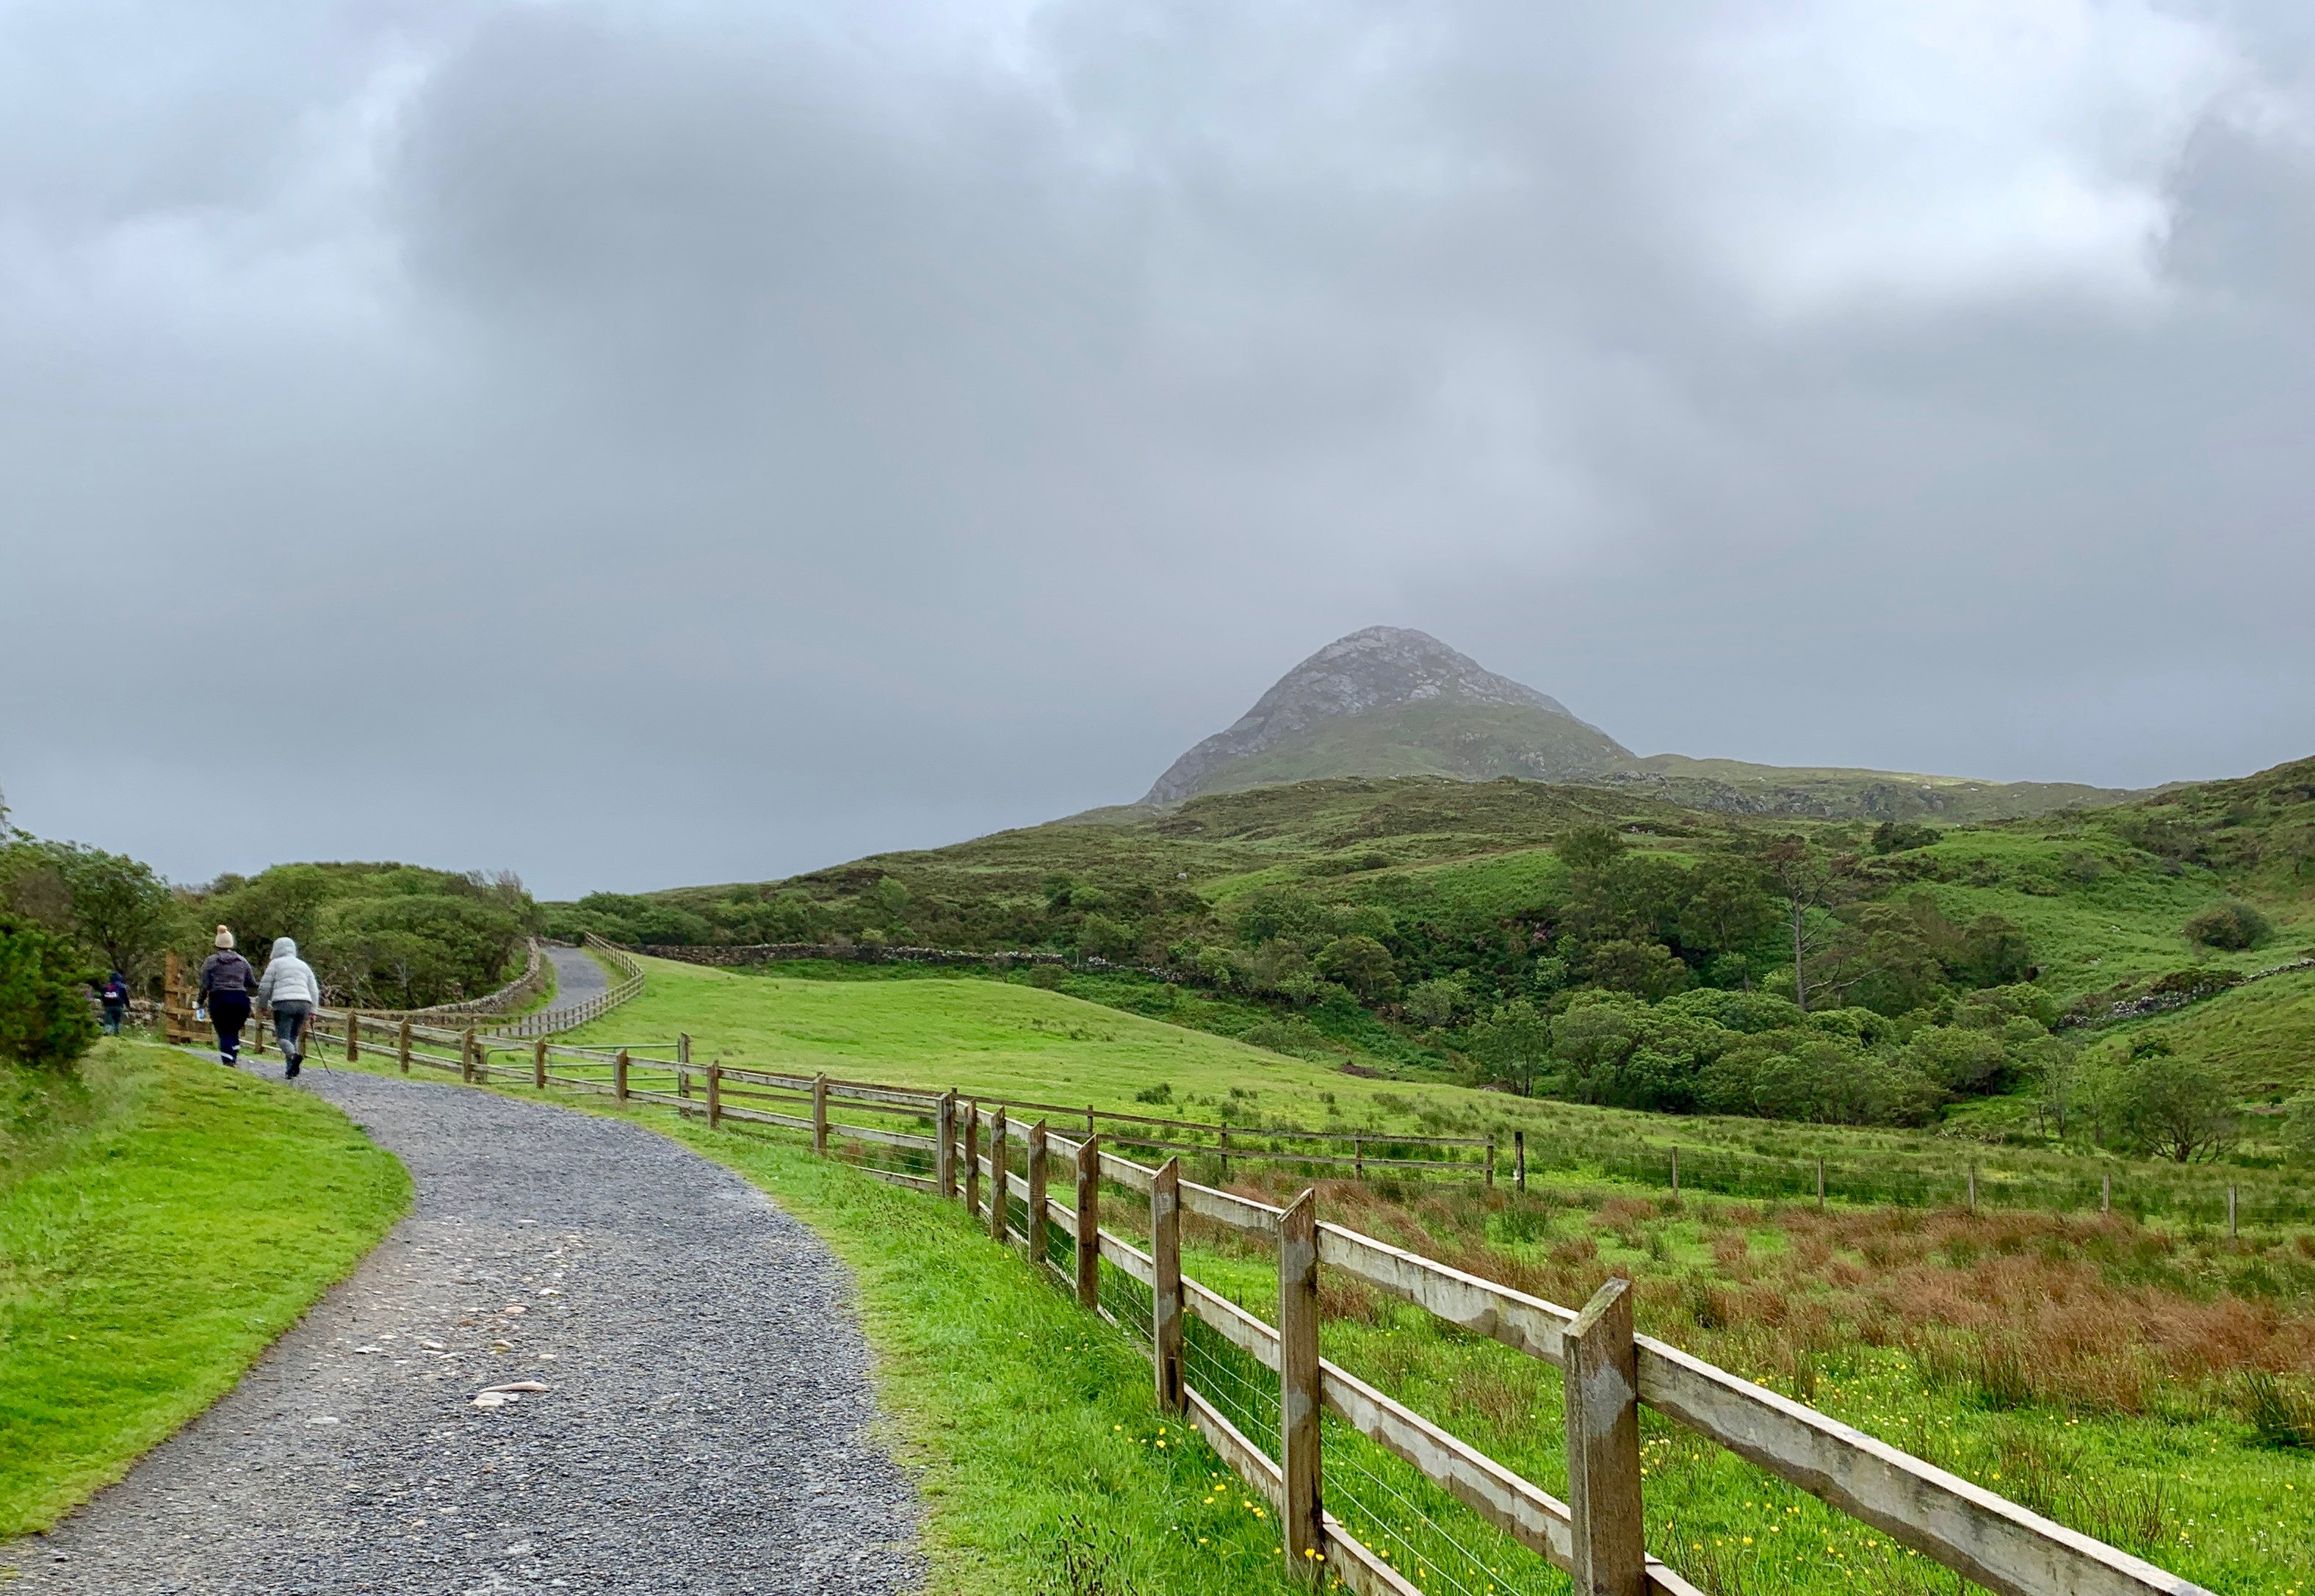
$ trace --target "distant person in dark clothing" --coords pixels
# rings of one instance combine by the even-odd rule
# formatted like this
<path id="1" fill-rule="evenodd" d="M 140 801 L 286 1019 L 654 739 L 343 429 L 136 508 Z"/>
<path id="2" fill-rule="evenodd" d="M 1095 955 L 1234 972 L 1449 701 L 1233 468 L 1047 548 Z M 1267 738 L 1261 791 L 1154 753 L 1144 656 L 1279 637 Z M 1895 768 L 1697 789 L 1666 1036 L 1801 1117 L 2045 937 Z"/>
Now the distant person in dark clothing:
<path id="1" fill-rule="evenodd" d="M 285 1077 L 294 1079 L 299 1075 L 305 1051 L 305 1026 L 322 997 L 317 979 L 310 965 L 298 957 L 295 940 L 285 936 L 274 940 L 266 969 L 257 989 L 258 1002 L 271 1007 L 276 1034 L 285 1059 Z"/>
<path id="2" fill-rule="evenodd" d="M 216 951 L 201 966 L 199 993 L 217 1038 L 220 1062 L 228 1067 L 237 1067 L 241 1030 L 249 1019 L 257 977 L 248 961 L 234 950 L 234 937 L 228 927 L 218 926 L 215 937 Z"/>
<path id="3" fill-rule="evenodd" d="M 117 1036 L 120 1033 L 131 998 L 130 989 L 123 973 L 114 970 L 99 991 L 103 1029 L 107 1034 Z"/>

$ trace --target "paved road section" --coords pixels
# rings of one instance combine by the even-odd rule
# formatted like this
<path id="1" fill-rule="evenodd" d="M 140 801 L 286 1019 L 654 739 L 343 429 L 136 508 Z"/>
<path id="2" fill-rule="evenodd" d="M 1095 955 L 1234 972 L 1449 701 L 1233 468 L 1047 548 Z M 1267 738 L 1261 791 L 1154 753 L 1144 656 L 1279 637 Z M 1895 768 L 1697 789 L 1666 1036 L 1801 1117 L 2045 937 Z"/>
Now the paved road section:
<path id="1" fill-rule="evenodd" d="M 308 1068 L 303 1082 L 339 1104 L 409 1166 L 419 1193 L 414 1213 L 221 1402 L 55 1533 L 0 1549 L 31 1591 L 91 1593 L 505 1592 L 889 1592 L 917 1589 L 916 1495 L 875 1437 L 866 1353 L 848 1299 L 848 1277 L 808 1231 L 731 1174 L 640 1128 L 444 1084 Z M 473 1405 L 483 1388 L 523 1380 L 545 1385 L 501 1406 Z"/>
<path id="2" fill-rule="evenodd" d="M 603 966 L 583 949 L 550 945 L 543 949 L 556 971 L 557 988 L 554 998 L 543 1012 L 550 1015 L 559 1015 L 575 1011 L 581 1003 L 608 990 L 608 980 Z"/>

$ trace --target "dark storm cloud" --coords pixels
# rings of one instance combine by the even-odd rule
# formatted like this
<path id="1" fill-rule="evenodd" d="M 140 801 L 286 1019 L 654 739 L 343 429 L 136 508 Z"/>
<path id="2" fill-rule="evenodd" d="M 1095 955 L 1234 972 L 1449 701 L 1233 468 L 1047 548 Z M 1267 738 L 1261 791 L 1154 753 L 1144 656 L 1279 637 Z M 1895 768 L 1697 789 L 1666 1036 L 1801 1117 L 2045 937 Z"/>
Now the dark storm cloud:
<path id="1" fill-rule="evenodd" d="M 1317 643 L 1375 620 L 1424 625 L 1645 749 L 2126 783 L 2246 769 L 2315 746 L 2306 628 L 2315 143 L 2308 32 L 2293 8 L 2170 8 L 2072 0 L 1615 8 L 1463 4 L 1251 7 L 1078 2 L 1008 7 L 22 5 L 0 21 L 1 780 L 22 825 L 135 848 L 188 878 L 281 857 L 357 854 L 519 868 L 549 891 L 763 875 L 1122 799 Z"/>

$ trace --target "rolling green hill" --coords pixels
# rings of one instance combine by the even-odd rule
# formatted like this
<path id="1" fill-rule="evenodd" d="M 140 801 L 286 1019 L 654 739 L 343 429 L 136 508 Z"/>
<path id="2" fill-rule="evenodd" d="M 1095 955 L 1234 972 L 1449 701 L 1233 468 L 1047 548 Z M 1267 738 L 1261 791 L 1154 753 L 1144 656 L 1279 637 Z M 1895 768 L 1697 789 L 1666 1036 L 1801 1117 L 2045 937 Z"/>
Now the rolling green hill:
<path id="1" fill-rule="evenodd" d="M 2123 804 L 1965 825 L 1789 820 L 1683 808 L 1635 788 L 1419 777 L 1332 779 L 1209 794 L 1159 811 L 1052 822 L 938 849 L 877 856 L 782 882 L 587 900 L 554 909 L 557 925 L 641 944 L 796 943 L 1033 951 L 1169 971 L 1170 986 L 1118 977 L 1104 999 L 1318 1061 L 1400 1079 L 1487 1079 L 1624 1107 L 1915 1124 L 1952 1113 L 1969 1135 L 2056 1139 L 2036 1093 L 2055 1046 L 2125 1080 L 2151 1055 L 2211 1072 L 2243 1100 L 2268 1104 L 2315 1082 L 2315 1009 L 2299 976 L 2246 981 L 2315 947 L 2315 760 L 2237 781 L 2179 788 Z M 1544 1055 L 1505 1062 L 1503 1022 L 1527 1004 L 1551 1039 Z M 1802 892 L 1811 1001 L 1802 1014 L 1791 950 L 1791 891 Z M 2248 912 L 2255 935 L 2213 941 L 2197 920 Z M 1814 883 L 1795 889 L 1773 863 L 1782 847 Z M 2248 1147 L 2274 1122 L 2254 1118 Z"/>

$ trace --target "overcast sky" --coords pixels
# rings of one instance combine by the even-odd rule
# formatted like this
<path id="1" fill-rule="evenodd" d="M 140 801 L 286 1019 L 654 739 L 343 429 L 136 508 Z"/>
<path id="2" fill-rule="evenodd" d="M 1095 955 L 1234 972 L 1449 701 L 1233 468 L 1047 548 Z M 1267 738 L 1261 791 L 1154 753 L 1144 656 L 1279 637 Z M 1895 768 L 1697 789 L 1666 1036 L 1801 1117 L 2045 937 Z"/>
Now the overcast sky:
<path id="1" fill-rule="evenodd" d="M 0 784 L 21 827 L 137 853 L 182 881 L 296 857 L 387 857 L 519 871 L 544 894 L 762 877 L 1127 800 L 1308 652 L 1360 625 L 1417 625 L 1551 695 L 1637 750 L 2127 785 L 2242 772 L 2315 751 L 2315 7 L 2026 0 L 1707 0 L 1679 4 L 1085 0 L 449 4 L 445 0 L 13 0 L 0 10 Z"/>

